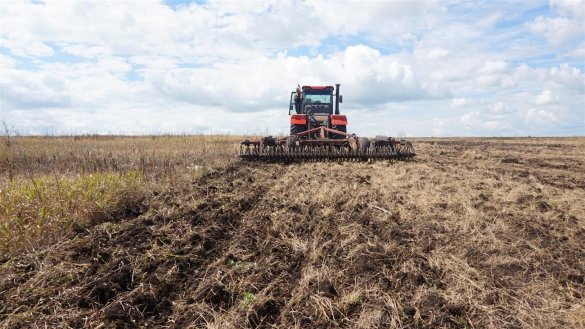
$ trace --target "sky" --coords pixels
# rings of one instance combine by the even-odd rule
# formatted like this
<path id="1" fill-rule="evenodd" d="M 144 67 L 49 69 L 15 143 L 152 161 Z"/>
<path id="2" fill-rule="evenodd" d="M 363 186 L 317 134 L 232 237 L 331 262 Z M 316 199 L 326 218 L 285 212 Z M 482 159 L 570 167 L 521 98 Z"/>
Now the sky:
<path id="1" fill-rule="evenodd" d="M 291 92 L 299 85 L 341 85 L 341 112 L 348 116 L 348 131 L 365 136 L 585 136 L 585 0 L 513 1 L 175 1 L 136 0 L 132 1 L 27 1 L 1 0 L 0 5 L 0 118 L 10 129 L 19 134 L 289 134 L 288 106 Z"/>

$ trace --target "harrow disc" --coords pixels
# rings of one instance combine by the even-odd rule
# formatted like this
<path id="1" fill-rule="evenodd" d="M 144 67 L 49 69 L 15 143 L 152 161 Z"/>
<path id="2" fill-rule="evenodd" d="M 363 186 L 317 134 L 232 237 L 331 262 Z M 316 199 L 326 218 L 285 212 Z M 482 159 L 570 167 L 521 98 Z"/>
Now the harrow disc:
<path id="1" fill-rule="evenodd" d="M 358 148 L 352 148 L 348 146 L 322 145 L 312 145 L 294 146 L 289 138 L 285 143 L 275 143 L 268 146 L 264 143 L 246 141 L 241 144 L 239 155 L 241 159 L 248 161 L 279 162 L 324 161 L 356 161 L 379 160 L 410 160 L 416 155 L 413 147 L 410 142 L 396 143 L 367 143 L 363 139 Z"/>

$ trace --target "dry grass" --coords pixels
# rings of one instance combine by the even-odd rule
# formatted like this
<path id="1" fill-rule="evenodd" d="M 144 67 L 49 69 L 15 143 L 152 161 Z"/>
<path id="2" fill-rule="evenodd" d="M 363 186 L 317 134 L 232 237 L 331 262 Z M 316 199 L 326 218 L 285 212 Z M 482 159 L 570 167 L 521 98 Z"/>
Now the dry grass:
<path id="1" fill-rule="evenodd" d="M 222 167 L 236 160 L 238 142 L 242 136 L 208 136 L 204 135 L 192 136 L 138 136 L 134 137 L 122 136 L 89 136 L 35 137 L 12 137 L 8 145 L 6 138 L 0 146 L 0 169 L 7 175 L 2 175 L 1 179 L 17 180 L 25 176 L 82 174 L 111 171 L 116 172 L 141 171 L 147 179 L 188 179 L 201 168 Z"/>
<path id="2" fill-rule="evenodd" d="M 236 160 L 237 143 L 241 137 L 219 136 L 143 136 L 133 137 L 111 136 L 90 136 L 39 137 L 16 137 L 5 136 L 0 146 L 0 209 L 0 253 L 11 254 L 23 249 L 30 250 L 53 242 L 72 226 L 99 222 L 102 218 L 121 216 L 136 211 L 137 205 L 154 190 L 160 190 L 170 185 L 195 179 L 205 172 L 228 165 Z"/>
<path id="3" fill-rule="evenodd" d="M 121 220 L 117 218 L 68 232 L 59 244 L 7 259 L 0 267 L 0 326 L 54 326 L 131 326 L 233 328 L 250 327 L 309 328 L 332 327 L 359 328 L 579 328 L 585 326 L 585 244 L 585 138 L 570 139 L 427 139 L 417 141 L 417 161 L 393 163 L 311 163 L 287 165 L 235 163 L 192 179 L 176 179 L 172 187 L 165 185 L 141 202 L 142 210 Z"/>
<path id="4" fill-rule="evenodd" d="M 98 223 L 109 218 L 121 217 L 126 215 L 122 212 L 131 212 L 145 195 L 139 191 L 144 187 L 141 173 L 134 172 L 124 174 L 116 173 L 96 173 L 72 177 L 41 177 L 21 182 L 12 182 L 3 186 L 0 192 L 0 253 L 10 254 L 24 250 L 33 250 L 53 242 L 60 237 L 61 232 L 69 230 L 71 227 L 88 223 Z"/>

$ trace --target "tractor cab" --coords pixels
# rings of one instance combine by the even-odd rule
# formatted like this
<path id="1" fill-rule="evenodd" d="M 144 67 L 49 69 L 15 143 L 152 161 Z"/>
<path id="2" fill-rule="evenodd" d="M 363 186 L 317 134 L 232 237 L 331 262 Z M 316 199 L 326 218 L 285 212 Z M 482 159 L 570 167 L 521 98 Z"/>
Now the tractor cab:
<path id="1" fill-rule="evenodd" d="M 289 110 L 289 114 L 309 114 L 332 115 L 334 111 L 335 107 L 334 99 L 335 95 L 333 86 L 303 86 L 302 89 L 291 92 Z M 301 91 L 300 95 L 297 91 Z"/>
<path id="2" fill-rule="evenodd" d="M 315 114 L 326 114 L 330 115 L 333 114 L 333 94 L 334 88 L 331 86 L 303 86 L 303 90 L 301 104 L 301 113 L 308 114 L 310 113 Z"/>

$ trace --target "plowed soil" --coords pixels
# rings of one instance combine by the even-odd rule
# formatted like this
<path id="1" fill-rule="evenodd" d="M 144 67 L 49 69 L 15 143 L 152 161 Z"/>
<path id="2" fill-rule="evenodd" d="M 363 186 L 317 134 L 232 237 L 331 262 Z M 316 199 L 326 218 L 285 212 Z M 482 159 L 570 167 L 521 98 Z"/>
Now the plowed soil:
<path id="1" fill-rule="evenodd" d="M 155 194 L 136 205 L 122 218 L 77 227 L 55 245 L 16 257 L 0 259 L 0 327 L 91 327 L 328 328 L 585 328 L 585 140 L 479 140 L 459 139 L 438 141 L 420 140 L 415 143 L 419 156 L 411 162 L 268 164 L 239 162 L 198 179 Z"/>

